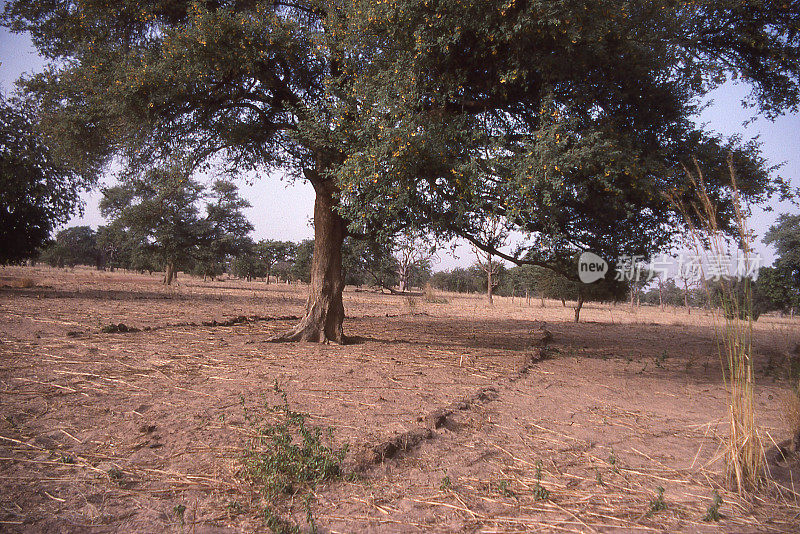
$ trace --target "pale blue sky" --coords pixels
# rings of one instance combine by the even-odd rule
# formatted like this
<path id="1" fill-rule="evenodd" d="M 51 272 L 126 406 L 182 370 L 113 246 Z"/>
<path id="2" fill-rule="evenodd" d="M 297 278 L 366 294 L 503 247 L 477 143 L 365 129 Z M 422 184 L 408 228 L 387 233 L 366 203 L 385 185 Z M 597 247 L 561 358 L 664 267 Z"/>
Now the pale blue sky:
<path id="1" fill-rule="evenodd" d="M 748 88 L 729 83 L 711 95 L 713 102 L 697 121 L 706 125 L 707 129 L 726 135 L 740 134 L 744 139 L 759 137 L 764 155 L 771 164 L 784 163 L 778 174 L 790 180 L 794 188 L 800 187 L 800 114 L 792 114 L 770 121 L 759 117 L 747 125 L 743 125 L 752 115 L 752 110 L 742 108 L 741 102 Z M 240 184 L 242 193 L 254 206 L 247 211 L 247 216 L 255 226 L 254 239 L 268 238 L 297 241 L 314 236 L 309 222 L 313 212 L 314 193 L 311 187 L 303 181 L 293 182 L 282 180 L 278 173 L 258 179 L 253 185 Z M 6 93 L 12 91 L 14 82 L 22 73 L 31 73 L 41 69 L 44 64 L 26 35 L 15 35 L 0 27 L 0 89 Z M 766 265 L 774 260 L 774 250 L 760 243 L 761 238 L 780 213 L 798 213 L 798 208 L 787 203 L 772 202 L 772 213 L 756 208 L 749 223 L 758 236 L 757 250 L 763 257 Z M 467 266 L 475 261 L 469 247 L 462 245 L 456 249 L 457 259 L 447 251 L 441 252 L 438 264 L 434 266 L 435 271 L 456 266 Z M 70 220 L 69 226 L 85 224 L 95 227 L 105 223 L 97 208 L 99 192 L 84 195 L 86 202 L 85 216 Z"/>

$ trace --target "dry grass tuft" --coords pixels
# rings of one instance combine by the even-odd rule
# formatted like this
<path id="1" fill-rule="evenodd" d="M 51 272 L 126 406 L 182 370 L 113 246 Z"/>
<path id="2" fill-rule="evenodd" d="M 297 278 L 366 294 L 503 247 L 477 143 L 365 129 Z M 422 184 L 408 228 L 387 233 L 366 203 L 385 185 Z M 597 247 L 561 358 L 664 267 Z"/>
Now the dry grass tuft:
<path id="1" fill-rule="evenodd" d="M 433 286 L 429 283 L 425 285 L 423 297 L 426 303 L 442 304 L 446 304 L 449 302 L 446 298 L 439 296 L 437 292 Z"/>
<path id="2" fill-rule="evenodd" d="M 724 277 L 720 280 L 719 295 L 713 295 L 708 280 L 704 276 L 703 284 L 710 301 L 718 301 L 711 310 L 725 382 L 729 392 L 729 433 L 725 440 L 725 454 L 729 480 L 733 482 L 739 495 L 759 488 L 764 476 L 765 449 L 755 421 L 754 406 L 754 385 L 752 340 L 753 332 L 752 297 L 749 278 L 742 278 L 740 287 L 733 281 Z M 685 168 L 688 179 L 697 194 L 697 201 L 687 205 L 675 196 L 667 196 L 683 214 L 691 235 L 697 254 L 713 263 L 714 259 L 729 255 L 729 237 L 719 228 L 717 207 L 709 194 L 699 165 L 695 159 L 697 177 Z M 736 235 L 732 236 L 741 248 L 747 265 L 750 260 L 752 239 L 741 204 L 735 171 L 729 156 L 728 163 L 731 180 L 731 197 L 736 217 Z"/>

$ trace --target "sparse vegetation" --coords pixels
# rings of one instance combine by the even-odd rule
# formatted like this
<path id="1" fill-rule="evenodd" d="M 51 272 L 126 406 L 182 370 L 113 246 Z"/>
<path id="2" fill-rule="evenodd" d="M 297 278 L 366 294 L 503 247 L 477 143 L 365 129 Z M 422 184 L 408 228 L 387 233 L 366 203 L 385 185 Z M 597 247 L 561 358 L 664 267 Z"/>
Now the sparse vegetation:
<path id="1" fill-rule="evenodd" d="M 656 489 L 657 494 L 655 498 L 651 500 L 649 509 L 646 515 L 649 517 L 667 508 L 666 504 L 664 500 L 664 488 L 659 485 Z"/>
<path id="2" fill-rule="evenodd" d="M 718 522 L 723 517 L 720 511 L 723 501 L 717 490 L 714 490 L 712 497 L 712 501 L 707 510 L 703 520 L 707 522 Z"/>
<path id="3" fill-rule="evenodd" d="M 249 410 L 245 415 L 247 420 L 256 433 L 243 456 L 243 460 L 247 476 L 259 485 L 266 496 L 271 499 L 283 494 L 291 495 L 308 488 L 313 488 L 317 483 L 336 479 L 342 476 L 341 464 L 347 451 L 347 444 L 337 449 L 323 443 L 323 430 L 307 424 L 308 414 L 291 410 L 285 392 L 281 390 L 276 382 L 273 389 L 281 395 L 283 403 L 277 406 L 265 405 L 263 410 L 278 417 L 275 421 L 266 420 Z M 328 440 L 332 441 L 332 429 L 328 428 L 324 433 Z"/>

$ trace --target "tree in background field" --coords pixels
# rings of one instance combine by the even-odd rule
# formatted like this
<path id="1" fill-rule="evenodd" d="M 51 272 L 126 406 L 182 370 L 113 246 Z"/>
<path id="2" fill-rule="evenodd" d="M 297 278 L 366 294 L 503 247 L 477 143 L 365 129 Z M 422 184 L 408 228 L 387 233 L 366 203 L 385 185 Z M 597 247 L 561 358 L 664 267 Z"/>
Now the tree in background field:
<path id="1" fill-rule="evenodd" d="M 777 311 L 794 315 L 800 307 L 800 288 L 794 286 L 791 278 L 787 277 L 783 271 L 774 267 L 762 267 L 758 273 L 758 278 L 753 284 L 753 308 L 762 313 Z"/>
<path id="2" fill-rule="evenodd" d="M 98 246 L 97 235 L 89 226 L 80 226 L 67 228 L 58 232 L 54 241 L 41 252 L 40 260 L 54 267 L 73 267 L 77 265 L 89 265 L 100 269 L 103 265 L 103 257 L 102 252 Z"/>
<path id="3" fill-rule="evenodd" d="M 478 233 L 478 239 L 483 243 L 488 244 L 489 249 L 479 248 L 473 244 L 473 250 L 477 258 L 477 264 L 486 275 L 486 289 L 487 303 L 493 305 L 493 292 L 498 283 L 496 277 L 500 272 L 503 266 L 501 260 L 494 260 L 495 256 L 494 252 L 502 247 L 508 237 L 509 232 L 504 222 L 500 217 L 494 216 L 489 216 L 484 222 Z"/>
<path id="4" fill-rule="evenodd" d="M 312 238 L 301 242 L 297 246 L 294 262 L 291 269 L 291 274 L 292 278 L 306 283 L 310 283 L 312 275 L 312 267 L 315 242 Z"/>
<path id="5" fill-rule="evenodd" d="M 774 263 L 774 271 L 768 271 L 763 282 L 765 293 L 776 298 L 775 305 L 784 310 L 793 310 L 800 309 L 800 215 L 783 214 L 778 217 L 776 224 L 771 227 L 764 237 L 763 242 L 774 246 L 777 253 L 777 258 Z M 763 268 L 759 273 L 759 282 L 761 282 Z M 784 288 L 781 296 L 779 288 Z"/>
<path id="6" fill-rule="evenodd" d="M 400 233 L 394 240 L 393 251 L 397 266 L 398 287 L 400 292 L 405 292 L 414 285 L 411 280 L 414 270 L 424 270 L 426 264 L 429 268 L 431 261 L 437 252 L 434 240 L 419 228 L 409 227 Z"/>
<path id="7" fill-rule="evenodd" d="M 19 262 L 36 256 L 39 248 L 46 243 L 53 229 L 66 221 L 79 210 L 81 204 L 78 194 L 90 184 L 59 160 L 57 156 L 37 130 L 37 116 L 26 103 L 9 101 L 0 93 L 0 185 L 0 265 Z"/>
<path id="8" fill-rule="evenodd" d="M 396 257 L 392 255 L 392 248 L 390 244 L 384 243 L 371 239 L 355 239 L 349 238 L 345 240 L 343 254 L 343 266 L 346 284 L 359 286 L 366 285 L 376 286 L 394 293 L 394 288 L 398 281 L 398 273 L 402 270 Z M 410 266 L 408 269 L 406 276 L 410 275 Z"/>
<path id="9" fill-rule="evenodd" d="M 178 269 L 191 267 L 207 227 L 201 223 L 198 204 L 203 194 L 203 187 L 189 176 L 180 165 L 150 169 L 141 175 L 129 174 L 123 176 L 120 185 L 104 188 L 100 206 L 102 215 L 111 219 L 124 233 L 132 235 L 136 241 L 145 243 L 165 268 L 164 284 L 171 285 Z"/>
<path id="10" fill-rule="evenodd" d="M 247 246 L 252 242 L 247 236 L 253 229 L 253 225 L 248 221 L 242 210 L 251 206 L 249 202 L 239 196 L 238 189 L 234 183 L 226 180 L 215 180 L 211 186 L 205 208 L 206 216 L 200 222 L 202 229 L 195 260 L 194 270 L 205 277 L 213 278 L 224 273 L 227 259 L 247 252 Z"/>
<path id="11" fill-rule="evenodd" d="M 264 264 L 266 281 L 269 284 L 269 279 L 273 272 L 274 267 L 279 263 L 284 262 L 289 262 L 294 259 L 298 245 L 290 241 L 268 240 L 261 240 L 255 246 L 255 253 Z"/>
<path id="12" fill-rule="evenodd" d="M 160 269 L 158 258 L 155 257 L 154 252 L 144 236 L 128 232 L 117 220 L 107 225 L 98 227 L 97 234 L 98 247 L 103 257 L 104 266 L 111 269 L 121 268 L 151 273 Z"/>

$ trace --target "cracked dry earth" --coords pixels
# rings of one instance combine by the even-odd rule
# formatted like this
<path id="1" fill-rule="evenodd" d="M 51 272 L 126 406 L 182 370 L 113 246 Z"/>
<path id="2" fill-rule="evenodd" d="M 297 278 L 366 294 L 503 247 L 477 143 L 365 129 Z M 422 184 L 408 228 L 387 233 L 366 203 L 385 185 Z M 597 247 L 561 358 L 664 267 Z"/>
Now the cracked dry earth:
<path id="1" fill-rule="evenodd" d="M 272 386 L 277 382 L 294 410 L 308 412 L 311 424 L 332 428 L 334 445 L 349 444 L 345 478 L 269 505 L 270 511 L 310 532 L 309 511 L 319 532 L 796 532 L 800 523 L 797 495 L 771 487 L 746 500 L 725 489 L 719 445 L 727 410 L 711 319 L 698 312 L 593 305 L 584 310 L 582 324 L 571 324 L 572 310 L 556 302 L 540 303 L 499 298 L 491 309 L 476 295 L 444 295 L 446 303 L 347 289 L 345 330 L 356 342 L 347 346 L 265 343 L 266 338 L 292 325 L 287 316 L 302 314 L 305 287 L 237 281 L 207 282 L 182 276 L 178 288 L 162 288 L 156 276 L 91 271 L 90 269 L 0 268 L 0 532 L 267 532 L 264 497 L 242 474 L 242 455 L 253 433 L 244 416 L 280 401 Z M 789 436 L 781 405 L 789 390 L 786 355 L 799 339 L 798 321 L 765 316 L 756 323 L 757 421 L 777 442 Z M 363 462 L 366 453 L 397 436 L 425 428 L 432 412 L 471 397 L 407 450 L 371 465 Z M 715 490 L 722 498 L 720 522 L 703 521 Z M 536 339 L 544 320 L 553 337 L 542 355 Z M 102 333 L 103 326 L 121 323 L 140 332 Z M 240 316 L 258 316 L 260 320 L 212 326 Z"/>

